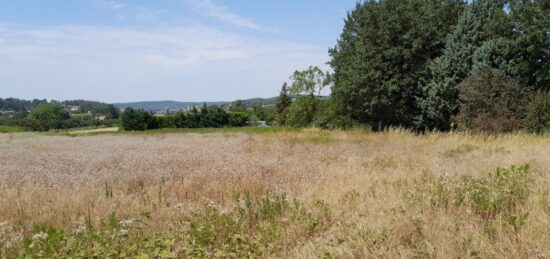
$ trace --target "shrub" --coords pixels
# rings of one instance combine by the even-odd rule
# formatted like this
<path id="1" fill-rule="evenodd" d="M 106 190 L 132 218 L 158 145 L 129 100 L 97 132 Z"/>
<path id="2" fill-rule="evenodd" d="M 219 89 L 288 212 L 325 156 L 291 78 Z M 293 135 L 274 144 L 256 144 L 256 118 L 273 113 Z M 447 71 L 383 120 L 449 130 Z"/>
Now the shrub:
<path id="1" fill-rule="evenodd" d="M 508 132 L 519 128 L 524 117 L 526 91 L 522 87 L 516 80 L 507 77 L 497 70 L 490 69 L 473 76 L 463 81 L 459 86 L 460 112 L 454 119 L 458 122 L 459 128 L 492 132 Z"/>
<path id="2" fill-rule="evenodd" d="M 454 179 L 446 177 L 440 178 L 438 182 L 430 187 L 428 192 L 431 194 L 430 204 L 437 207 L 441 206 L 446 207 L 453 206 L 458 209 L 466 209 L 467 213 L 472 212 L 479 217 L 486 227 L 491 232 L 495 227 L 506 225 L 512 226 L 516 231 L 524 224 L 529 212 L 526 209 L 526 205 L 533 191 L 534 178 L 529 172 L 529 164 L 518 166 L 512 166 L 508 168 L 498 168 L 495 174 L 484 177 L 474 178 L 469 176 L 465 176 L 459 179 Z M 426 193 L 421 191 L 419 195 L 412 196 L 412 198 L 417 198 L 424 199 Z M 422 179 L 424 183 L 430 179 Z"/>
<path id="3" fill-rule="evenodd" d="M 176 116 L 154 116 L 155 124 L 156 127 L 159 128 L 176 128 L 177 118 Z"/>
<path id="4" fill-rule="evenodd" d="M 124 130 L 138 131 L 142 131 L 150 129 L 156 129 L 156 122 L 151 113 L 144 111 L 143 109 L 135 110 L 131 108 L 127 108 L 121 115 L 121 123 Z"/>
<path id="5" fill-rule="evenodd" d="M 35 258 L 39 257 L 52 258 L 209 258 L 217 257 L 226 258 L 256 258 L 274 254 L 286 248 L 290 242 L 299 242 L 295 238 L 305 235 L 311 236 L 325 229 L 331 221 L 331 213 L 327 204 L 321 201 L 307 207 L 300 202 L 285 195 L 272 192 L 256 197 L 247 192 L 240 192 L 234 194 L 234 202 L 230 208 L 220 206 L 211 201 L 206 202 L 204 208 L 183 212 L 175 218 L 173 231 L 161 233 L 150 231 L 155 225 L 147 215 L 138 219 L 117 217 L 116 213 L 112 213 L 95 225 L 90 218 L 79 220 L 72 231 L 64 231 L 54 226 L 36 226 L 31 234 L 21 238 L 23 242 L 14 242 L 6 248 L 5 243 L 15 238 L 1 236 L 4 225 L 0 225 L 0 255 L 9 258 Z"/>
<path id="6" fill-rule="evenodd" d="M 307 127 L 311 126 L 312 122 L 313 122 L 318 104 L 318 100 L 310 96 L 302 96 L 292 103 L 288 111 L 286 119 L 286 123 L 293 127 Z"/>
<path id="7" fill-rule="evenodd" d="M 531 187 L 533 182 L 533 178 L 529 173 L 529 165 L 524 165 L 520 166 L 513 166 L 509 168 L 498 168 L 495 174 L 488 177 L 475 179 L 467 177 L 463 179 L 463 185 L 464 189 L 460 189 L 459 197 L 459 201 L 469 205 L 476 210 L 480 214 L 493 217 L 497 215 L 510 215 L 518 211 L 527 201 L 531 192 Z"/>
<path id="8" fill-rule="evenodd" d="M 527 107 L 527 113 L 525 121 L 525 125 L 526 129 L 530 132 L 537 133 L 541 133 L 546 130 L 550 129 L 550 90 L 545 92 L 539 92 L 533 95 Z"/>
<path id="9" fill-rule="evenodd" d="M 41 131 L 47 131 L 51 129 L 61 129 L 66 127 L 65 122 L 66 120 L 70 119 L 69 112 L 65 111 L 62 105 L 55 103 L 49 103 L 45 104 L 42 104 L 38 106 L 29 113 L 28 118 L 31 122 L 29 124 L 32 130 Z"/>
<path id="10" fill-rule="evenodd" d="M 229 125 L 233 127 L 239 127 L 246 126 L 248 122 L 249 118 L 249 117 L 246 113 L 242 112 L 232 112 L 230 113 L 229 114 Z"/>

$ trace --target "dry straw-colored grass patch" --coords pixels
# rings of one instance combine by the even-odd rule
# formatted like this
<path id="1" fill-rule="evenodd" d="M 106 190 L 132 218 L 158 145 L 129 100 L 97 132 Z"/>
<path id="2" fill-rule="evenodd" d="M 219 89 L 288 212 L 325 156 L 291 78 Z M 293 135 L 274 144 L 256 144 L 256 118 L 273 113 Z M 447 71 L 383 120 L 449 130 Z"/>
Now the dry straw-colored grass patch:
<path id="1" fill-rule="evenodd" d="M 471 258 L 545 258 L 550 256 L 550 138 L 520 134 L 496 136 L 461 133 L 446 134 L 436 133 L 420 136 L 401 130 L 375 134 L 358 131 L 333 131 L 305 130 L 301 132 L 284 132 L 265 134 L 202 134 L 108 135 L 72 137 L 25 134 L 0 134 L 0 223 L 0 252 L 8 257 L 41 254 L 48 256 L 79 255 L 182 257 L 204 256 L 233 257 L 248 256 L 309 258 L 313 257 L 360 258 L 388 257 Z M 511 166 L 529 164 L 525 178 L 521 172 L 513 171 L 508 178 L 497 178 L 496 169 L 510 170 Z M 501 205 L 490 197 L 505 197 L 508 205 Z M 480 213 L 480 209 L 498 205 L 498 210 Z M 79 233 L 93 230 L 100 231 L 88 236 Z M 526 192 L 520 196 L 515 188 L 522 187 Z M 87 239 L 95 240 L 95 245 L 88 245 Z M 136 223 L 130 228 L 127 219 Z"/>

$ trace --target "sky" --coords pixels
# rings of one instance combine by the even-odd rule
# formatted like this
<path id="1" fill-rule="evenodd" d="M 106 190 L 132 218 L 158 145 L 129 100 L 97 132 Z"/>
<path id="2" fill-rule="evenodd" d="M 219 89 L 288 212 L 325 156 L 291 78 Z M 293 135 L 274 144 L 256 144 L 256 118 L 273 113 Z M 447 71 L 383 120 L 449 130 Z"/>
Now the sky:
<path id="1" fill-rule="evenodd" d="M 304 69 L 313 64 L 327 70 L 328 49 L 334 46 L 341 31 L 346 13 L 354 8 L 356 0 L 103 0 L 0 0 L 0 98 L 14 97 L 24 99 L 43 98 L 56 100 L 81 99 L 115 102 L 167 100 L 184 101 L 224 101 L 257 97 L 277 96 L 281 86 L 296 69 Z"/>

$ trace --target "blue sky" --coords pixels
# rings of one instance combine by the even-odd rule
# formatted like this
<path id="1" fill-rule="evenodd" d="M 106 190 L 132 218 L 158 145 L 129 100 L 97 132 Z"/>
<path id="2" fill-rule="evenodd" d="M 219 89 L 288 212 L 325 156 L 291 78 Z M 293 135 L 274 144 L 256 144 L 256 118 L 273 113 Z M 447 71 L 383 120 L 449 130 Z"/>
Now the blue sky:
<path id="1" fill-rule="evenodd" d="M 342 28 L 346 12 L 354 7 L 356 0 L 273 0 L 269 1 L 249 0 L 133 0 L 0 0 L 0 97 L 63 99 L 89 99 L 110 102 L 150 100 L 213 101 L 275 96 L 283 83 L 295 69 L 303 69 L 311 64 L 327 68 L 328 48 L 333 46 Z"/>

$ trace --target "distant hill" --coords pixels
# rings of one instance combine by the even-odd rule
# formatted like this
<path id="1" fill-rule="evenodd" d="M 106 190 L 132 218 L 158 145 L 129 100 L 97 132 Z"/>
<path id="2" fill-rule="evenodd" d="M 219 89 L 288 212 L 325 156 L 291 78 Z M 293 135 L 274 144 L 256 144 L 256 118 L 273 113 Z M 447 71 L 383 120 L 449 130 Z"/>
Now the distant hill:
<path id="1" fill-rule="evenodd" d="M 104 103 L 95 101 L 85 100 L 72 100 L 58 101 L 54 100 L 48 101 L 45 99 L 41 99 L 27 100 L 15 98 L 0 98 L 0 110 L 20 112 L 29 111 L 37 107 L 38 105 L 48 103 L 57 103 L 66 106 L 78 106 L 83 113 L 89 112 L 100 111 L 105 112 L 109 110 L 111 105 Z"/>
<path id="2" fill-rule="evenodd" d="M 227 108 L 236 101 L 230 102 L 225 101 L 215 102 L 189 102 L 167 101 L 144 101 L 140 102 L 118 103 L 112 104 L 121 109 L 130 107 L 136 109 L 142 109 L 154 112 L 166 110 L 174 111 L 185 110 L 189 109 L 193 107 L 199 107 L 206 103 L 206 105 L 210 107 L 215 106 Z M 246 99 L 242 100 L 244 107 L 251 107 L 255 104 L 262 103 L 262 105 L 274 105 L 278 97 L 272 97 L 270 98 L 258 98 Z"/>
<path id="3" fill-rule="evenodd" d="M 141 102 L 118 103 L 114 103 L 115 106 L 121 109 L 124 109 L 129 107 L 135 109 L 143 109 L 147 111 L 152 111 L 154 112 L 166 110 L 185 110 L 197 106 L 202 106 L 204 102 L 189 102 L 167 101 L 143 101 Z M 222 106 L 229 103 L 227 102 L 206 102 L 207 106 Z"/>

